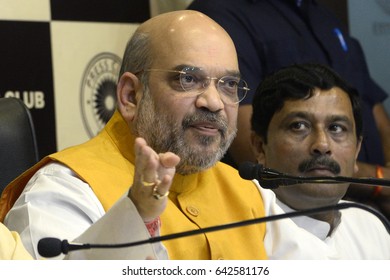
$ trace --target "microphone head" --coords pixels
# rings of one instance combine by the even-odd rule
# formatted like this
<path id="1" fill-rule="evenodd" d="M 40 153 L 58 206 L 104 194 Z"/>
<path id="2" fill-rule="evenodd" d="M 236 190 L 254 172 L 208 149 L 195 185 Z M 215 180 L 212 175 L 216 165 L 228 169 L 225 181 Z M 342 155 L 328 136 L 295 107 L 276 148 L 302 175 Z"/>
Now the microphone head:
<path id="1" fill-rule="evenodd" d="M 67 253 L 65 249 L 68 247 L 68 242 L 65 240 L 61 241 L 60 239 L 54 238 L 48 237 L 50 238 L 44 238 L 40 240 L 39 240 L 37 248 L 40 255 L 44 257 L 54 257 L 59 255 L 62 253 Z"/>
<path id="2" fill-rule="evenodd" d="M 253 163 L 254 162 L 245 162 L 241 163 L 238 170 L 239 172 L 240 177 L 246 180 L 249 180 L 258 179 L 258 171 L 261 167 L 262 169 L 262 165 Z"/>
<path id="3" fill-rule="evenodd" d="M 262 164 L 258 164 L 251 162 L 243 162 L 239 167 L 239 174 L 243 179 L 250 180 L 256 179 L 263 188 L 272 189 L 278 188 L 282 181 L 276 177 L 274 176 L 282 175 L 278 172 L 267 168 L 264 168 Z M 273 177 L 269 177 L 269 172 L 272 172 Z"/>

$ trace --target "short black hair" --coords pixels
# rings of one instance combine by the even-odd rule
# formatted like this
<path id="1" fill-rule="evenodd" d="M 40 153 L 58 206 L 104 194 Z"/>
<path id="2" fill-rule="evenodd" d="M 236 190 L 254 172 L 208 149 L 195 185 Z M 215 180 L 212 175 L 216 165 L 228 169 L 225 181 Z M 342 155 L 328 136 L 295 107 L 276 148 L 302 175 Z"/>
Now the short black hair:
<path id="1" fill-rule="evenodd" d="M 318 64 L 294 64 L 283 68 L 269 75 L 264 79 L 256 90 L 255 95 L 252 102 L 253 110 L 251 121 L 252 130 L 257 134 L 262 137 L 265 143 L 267 143 L 267 133 L 270 121 L 275 113 L 283 108 L 285 100 L 291 100 L 306 99 L 311 97 L 314 89 L 318 88 L 322 90 L 328 90 L 334 87 L 338 87 L 347 93 L 351 101 L 355 124 L 357 138 L 361 137 L 363 128 L 361 107 L 359 95 L 357 90 L 351 86 L 334 71 L 326 66 Z"/>

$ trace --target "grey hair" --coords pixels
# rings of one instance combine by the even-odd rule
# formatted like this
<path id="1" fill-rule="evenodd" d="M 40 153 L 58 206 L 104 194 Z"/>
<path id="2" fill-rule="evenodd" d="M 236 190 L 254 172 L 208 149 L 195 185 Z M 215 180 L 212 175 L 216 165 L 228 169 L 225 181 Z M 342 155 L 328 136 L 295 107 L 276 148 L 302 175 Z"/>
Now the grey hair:
<path id="1" fill-rule="evenodd" d="M 119 78 L 126 72 L 130 72 L 134 74 L 140 73 L 142 70 L 150 68 L 152 61 L 151 56 L 151 52 L 150 37 L 145 33 L 136 31 L 127 44 L 123 57 L 121 68 L 119 74 Z M 142 83 L 146 86 L 148 77 L 147 72 L 142 72 L 140 78 Z"/>

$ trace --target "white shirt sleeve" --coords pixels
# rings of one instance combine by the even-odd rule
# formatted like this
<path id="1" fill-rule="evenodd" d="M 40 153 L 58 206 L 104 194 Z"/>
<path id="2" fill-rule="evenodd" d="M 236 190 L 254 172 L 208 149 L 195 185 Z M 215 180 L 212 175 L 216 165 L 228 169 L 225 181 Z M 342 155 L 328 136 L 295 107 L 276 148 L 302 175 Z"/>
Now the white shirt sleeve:
<path id="1" fill-rule="evenodd" d="M 40 239 L 47 237 L 54 237 L 62 240 L 66 239 L 71 241 L 95 244 L 111 244 L 126 243 L 148 239 L 150 236 L 143 222 L 131 200 L 125 195 L 106 213 L 98 199 L 88 184 L 79 179 L 69 168 L 57 163 L 51 163 L 40 169 L 31 179 L 15 204 L 6 217 L 5 222 L 8 228 L 19 233 L 26 248 L 34 258 L 41 258 L 37 250 L 37 245 Z M 167 252 L 161 243 L 155 243 L 134 247 L 119 249 L 89 249 L 72 252 L 66 257 L 70 259 L 144 259 L 149 256 L 158 259 L 167 259 Z M 55 259 L 63 259 L 65 255 L 60 255 Z"/>

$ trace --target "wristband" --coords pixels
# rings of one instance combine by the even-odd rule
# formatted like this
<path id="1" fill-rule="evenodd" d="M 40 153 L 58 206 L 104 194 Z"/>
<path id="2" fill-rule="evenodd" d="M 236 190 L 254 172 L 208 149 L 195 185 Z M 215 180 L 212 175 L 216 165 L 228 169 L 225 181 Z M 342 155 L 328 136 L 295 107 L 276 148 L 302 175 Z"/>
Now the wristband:
<path id="1" fill-rule="evenodd" d="M 160 217 L 157 217 L 157 218 L 153 220 L 150 222 L 145 223 L 145 225 L 148 230 L 151 237 L 155 237 L 157 231 L 158 231 L 161 224 L 161 222 Z"/>
<path id="2" fill-rule="evenodd" d="M 375 186 L 374 190 L 372 194 L 372 198 L 375 198 L 379 196 L 383 188 L 382 186 Z M 384 179 L 383 171 L 382 167 L 378 165 L 376 167 L 376 178 L 382 179 L 383 177 Z"/>

